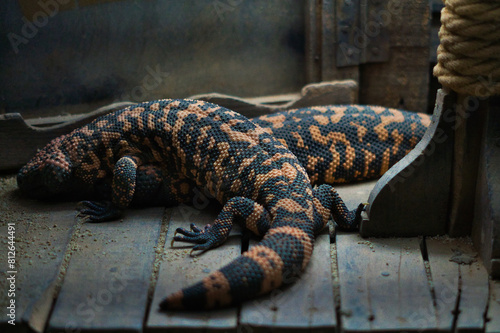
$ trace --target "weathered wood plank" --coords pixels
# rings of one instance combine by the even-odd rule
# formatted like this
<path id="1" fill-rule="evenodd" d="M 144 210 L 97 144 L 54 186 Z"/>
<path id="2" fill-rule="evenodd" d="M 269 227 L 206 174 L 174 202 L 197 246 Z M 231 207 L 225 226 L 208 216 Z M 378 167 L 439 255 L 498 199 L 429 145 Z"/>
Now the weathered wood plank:
<path id="1" fill-rule="evenodd" d="M 37 332 L 43 332 L 48 321 L 51 309 L 60 289 L 64 276 L 64 271 L 69 259 L 68 252 L 71 246 L 70 240 L 76 229 L 74 204 L 68 204 L 66 205 L 57 205 L 50 214 L 46 225 L 30 228 L 28 239 L 31 237 L 40 239 L 41 241 L 34 249 L 30 247 L 27 252 L 28 258 L 32 256 L 29 252 L 39 257 L 35 260 L 21 263 L 22 270 L 29 280 L 23 288 L 22 297 L 27 297 L 32 300 L 26 309 L 23 315 L 23 323 L 26 323 L 33 330 Z M 45 257 L 45 259 L 40 259 L 40 256 Z M 23 294 L 27 292 L 28 295 Z"/>
<path id="2" fill-rule="evenodd" d="M 369 64 L 365 66 L 361 74 L 360 85 L 360 103 L 365 104 L 383 105 L 389 107 L 399 108 L 419 112 L 426 112 L 428 108 L 428 94 L 429 76 L 428 71 L 429 65 L 428 61 L 429 53 L 429 48 L 428 47 L 408 48 L 391 48 L 389 62 Z"/>
<path id="3" fill-rule="evenodd" d="M 326 230 L 317 237 L 311 261 L 303 274 L 295 281 L 291 281 L 292 285 L 276 290 L 270 294 L 243 304 L 240 314 L 240 325 L 249 330 L 258 331 L 279 330 L 288 331 L 292 328 L 306 330 L 323 330 L 330 331 L 335 329 L 336 323 L 330 256 L 330 243 L 328 234 Z M 253 241 L 253 246 L 258 242 Z"/>
<path id="4" fill-rule="evenodd" d="M 488 292 L 489 281 L 488 274 L 484 265 L 477 252 L 473 247 L 471 242 L 463 241 L 457 249 L 461 254 L 460 255 L 464 263 L 459 266 L 461 282 L 460 301 L 458 310 L 459 314 L 456 326 L 458 332 L 480 332 L 484 331 L 486 310 L 488 302 Z M 472 258 L 476 258 L 477 260 L 468 265 L 466 263 Z"/>
<path id="5" fill-rule="evenodd" d="M 473 247 L 470 239 L 466 238 L 452 239 L 445 237 L 427 239 L 426 244 L 433 284 L 439 328 L 450 331 L 456 328 L 456 332 L 479 332 L 484 330 L 484 318 L 488 300 L 488 276 L 485 268 Z"/>
<path id="6" fill-rule="evenodd" d="M 66 203 L 60 204 L 47 204 L 19 198 L 18 193 L 13 191 L 16 187 L 13 178 L 1 179 L 0 194 L 0 234 L 5 236 L 0 252 L 2 259 L 2 265 L 7 264 L 7 223 L 12 223 L 15 231 L 15 247 L 16 255 L 13 270 L 2 266 L 2 272 L 15 271 L 6 275 L 15 277 L 15 295 L 2 295 L 0 302 L 3 314 L 0 320 L 0 329 L 4 332 L 29 330 L 36 332 L 43 332 L 46 323 L 55 298 L 59 289 L 59 285 L 63 277 L 61 273 L 61 265 L 64 265 L 67 258 L 65 254 L 74 229 L 74 205 Z M 7 316 L 7 303 L 11 299 L 15 300 L 15 326 L 8 324 L 8 320 L 14 319 Z M 0 279 L 0 290 L 7 292 L 8 288 L 6 279 Z"/>
<path id="7" fill-rule="evenodd" d="M 362 239 L 359 235 L 339 234 L 337 238 L 337 244 L 341 300 L 341 311 L 344 331 L 348 332 L 355 331 L 377 330 L 388 331 L 423 331 L 434 330 L 437 326 L 431 294 L 419 245 L 419 238 L 403 239 Z"/>
<path id="8" fill-rule="evenodd" d="M 487 319 L 485 330 L 487 333 L 491 333 L 495 332 L 496 333 L 500 332 L 500 281 L 493 281 L 493 280 L 489 282 L 489 291 L 490 295 L 488 308 Z"/>
<path id="9" fill-rule="evenodd" d="M 373 315 L 370 305 L 369 290 L 367 270 L 368 263 L 371 258 L 372 250 L 369 246 L 363 244 L 365 241 L 357 234 L 337 233 L 336 238 L 337 257 L 340 288 L 340 299 L 341 305 L 340 310 L 342 327 L 344 332 L 370 331 L 371 327 L 371 322 Z"/>
<path id="10" fill-rule="evenodd" d="M 459 279 L 460 277 L 458 265 L 450 260 L 457 243 L 457 240 L 441 237 L 437 238 L 428 238 L 425 240 L 429 264 L 433 285 L 433 295 L 435 300 L 438 329 L 450 332 L 454 329 L 454 324 L 459 295 Z"/>
<path id="11" fill-rule="evenodd" d="M 189 228 L 190 223 L 195 223 L 200 227 L 213 222 L 220 209 L 206 210 L 201 211 L 187 205 L 173 208 L 168 230 L 163 258 L 159 270 L 157 283 L 145 330 L 149 332 L 154 331 L 197 329 L 218 329 L 228 330 L 235 329 L 237 324 L 237 308 L 231 308 L 214 311 L 198 312 L 159 312 L 159 303 L 168 295 L 182 288 L 199 281 L 209 273 L 222 267 L 240 254 L 241 250 L 241 239 L 238 235 L 238 228 L 234 228 L 228 240 L 221 246 L 206 252 L 202 256 L 194 258 L 188 256 L 192 246 L 187 243 L 174 243 L 174 247 L 170 246 L 176 228 L 180 227 Z"/>
<path id="12" fill-rule="evenodd" d="M 48 332 L 63 332 L 76 329 L 81 332 L 92 331 L 120 331 L 138 332 L 142 330 L 148 299 L 148 290 L 150 286 L 155 256 L 155 248 L 158 244 L 164 208 L 149 208 L 147 209 L 128 210 L 123 220 L 96 224 L 86 223 L 81 226 L 77 241 L 72 250 L 72 255 L 61 290 L 48 325 Z"/>

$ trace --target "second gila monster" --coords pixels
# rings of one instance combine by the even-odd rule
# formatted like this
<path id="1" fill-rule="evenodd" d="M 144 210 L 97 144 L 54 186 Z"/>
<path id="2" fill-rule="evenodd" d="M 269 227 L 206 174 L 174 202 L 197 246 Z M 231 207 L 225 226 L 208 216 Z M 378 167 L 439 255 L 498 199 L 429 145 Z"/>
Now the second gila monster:
<path id="1" fill-rule="evenodd" d="M 330 105 L 303 108 L 285 111 L 250 119 L 276 138 L 295 154 L 308 174 L 313 185 L 350 183 L 378 178 L 413 149 L 423 136 L 431 121 L 431 115 L 377 106 L 347 105 Z M 133 204 L 142 206 L 153 205 L 175 206 L 181 203 L 190 204 L 193 200 L 195 185 L 180 174 L 166 175 L 161 172 L 161 166 L 151 164 L 138 167 L 137 184 Z"/>

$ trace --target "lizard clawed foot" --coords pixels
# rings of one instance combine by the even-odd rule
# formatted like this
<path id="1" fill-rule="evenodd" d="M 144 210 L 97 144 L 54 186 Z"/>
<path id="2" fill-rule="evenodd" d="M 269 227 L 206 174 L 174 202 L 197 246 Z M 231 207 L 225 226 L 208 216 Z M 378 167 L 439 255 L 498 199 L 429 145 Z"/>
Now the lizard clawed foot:
<path id="1" fill-rule="evenodd" d="M 77 216 L 85 222 L 99 222 L 115 220 L 121 216 L 121 210 L 114 205 L 110 202 L 83 201 L 78 203 L 77 208 L 78 212 Z"/>
<path id="2" fill-rule="evenodd" d="M 356 209 L 348 212 L 347 217 L 344 223 L 336 223 L 337 227 L 341 230 L 346 231 L 358 231 L 362 220 L 362 215 L 361 217 L 362 212 L 366 210 L 366 207 L 370 204 L 366 203 L 360 203 Z"/>
<path id="3" fill-rule="evenodd" d="M 351 211 L 351 216 L 353 216 L 352 220 L 352 224 L 351 227 L 347 228 L 349 230 L 358 230 L 362 219 L 361 215 L 363 211 L 365 211 L 367 206 L 370 205 L 367 203 L 360 203 L 357 208 L 356 210 Z"/>
<path id="4" fill-rule="evenodd" d="M 191 231 L 184 228 L 177 228 L 172 239 L 171 246 L 173 246 L 174 242 L 177 241 L 193 243 L 197 244 L 191 249 L 190 256 L 194 257 L 218 245 L 216 235 L 210 232 L 212 228 L 211 224 L 206 225 L 203 230 L 199 228 L 193 223 L 190 225 Z M 192 253 L 196 251 L 201 251 L 195 254 Z M 180 235 L 176 235 L 179 233 Z"/>

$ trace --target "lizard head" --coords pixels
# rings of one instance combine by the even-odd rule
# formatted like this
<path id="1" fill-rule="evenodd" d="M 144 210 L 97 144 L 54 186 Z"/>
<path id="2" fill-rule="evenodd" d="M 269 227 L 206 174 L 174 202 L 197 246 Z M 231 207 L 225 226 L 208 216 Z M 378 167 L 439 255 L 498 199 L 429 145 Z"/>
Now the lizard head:
<path id="1" fill-rule="evenodd" d="M 27 196 L 40 199 L 47 198 L 67 193 L 70 186 L 72 171 L 71 161 L 67 155 L 61 148 L 61 143 L 64 139 L 64 136 L 53 140 L 45 147 L 38 152 L 25 166 L 21 168 L 17 176 L 17 180 L 18 186 L 23 193 Z"/>

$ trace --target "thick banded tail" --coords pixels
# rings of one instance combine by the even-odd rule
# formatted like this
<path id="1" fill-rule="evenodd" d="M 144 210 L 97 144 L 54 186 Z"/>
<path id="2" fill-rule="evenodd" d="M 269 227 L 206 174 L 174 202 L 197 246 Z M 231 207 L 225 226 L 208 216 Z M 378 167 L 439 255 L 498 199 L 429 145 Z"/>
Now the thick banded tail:
<path id="1" fill-rule="evenodd" d="M 160 303 L 160 310 L 194 310 L 209 309 L 239 304 L 244 301 L 269 292 L 285 284 L 294 282 L 307 265 L 312 255 L 314 239 L 312 230 L 305 231 L 300 227 L 289 225 L 276 225 L 268 231 L 261 242 L 224 267 L 206 277 L 201 281 L 189 287 L 183 289 L 169 296 Z"/>

